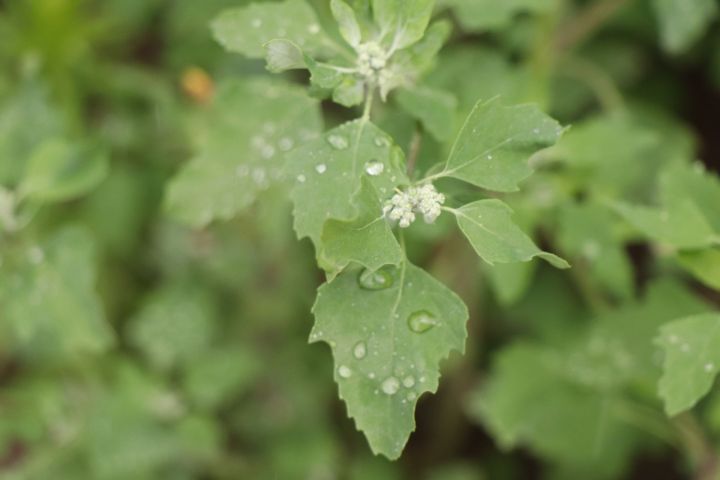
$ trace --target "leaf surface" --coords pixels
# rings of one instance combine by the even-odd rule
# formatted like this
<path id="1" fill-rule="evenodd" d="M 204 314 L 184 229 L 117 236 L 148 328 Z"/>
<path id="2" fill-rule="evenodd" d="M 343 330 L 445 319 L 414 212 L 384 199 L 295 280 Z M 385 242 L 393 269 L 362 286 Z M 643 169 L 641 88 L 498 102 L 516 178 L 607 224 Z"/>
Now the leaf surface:
<path id="1" fill-rule="evenodd" d="M 320 287 L 314 310 L 316 321 L 310 337 L 311 342 L 324 341 L 330 344 L 335 361 L 335 379 L 339 386 L 340 397 L 345 401 L 349 416 L 355 419 L 356 427 L 364 432 L 373 451 L 394 459 L 399 457 L 410 434 L 414 429 L 414 411 L 417 398 L 425 392 L 433 392 L 437 389 L 439 376 L 439 362 L 454 350 L 463 352 L 466 335 L 467 308 L 456 295 L 424 271 L 406 262 L 391 272 L 392 280 L 385 288 L 373 289 L 362 288 L 359 282 L 360 270 L 346 270 L 333 281 Z"/>

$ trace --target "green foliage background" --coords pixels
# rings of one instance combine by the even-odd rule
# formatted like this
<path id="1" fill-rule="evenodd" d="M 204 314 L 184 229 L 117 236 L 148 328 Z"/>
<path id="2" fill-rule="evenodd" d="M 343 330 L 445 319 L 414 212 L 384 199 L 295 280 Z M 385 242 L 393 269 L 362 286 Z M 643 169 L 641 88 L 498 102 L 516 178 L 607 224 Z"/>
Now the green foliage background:
<path id="1" fill-rule="evenodd" d="M 554 131 L 549 148 L 501 158 L 522 164 L 519 178 L 463 173 L 437 182 L 456 207 L 486 197 L 461 208 L 468 244 L 446 211 L 434 225 L 414 225 L 404 235 L 409 258 L 459 295 L 469 311 L 468 340 L 413 345 L 434 360 L 462 348 L 442 363 L 438 393 L 421 395 L 414 413 L 417 429 L 404 449 L 381 428 L 412 427 L 413 403 L 386 422 L 372 418 L 382 408 L 346 386 L 325 344 L 307 344 L 342 319 L 358 327 L 383 306 L 351 303 L 359 263 L 378 266 L 395 262 L 395 250 L 369 258 L 351 257 L 376 236 L 346 241 L 348 222 L 317 226 L 318 209 L 342 208 L 343 189 L 306 193 L 283 182 L 287 156 L 294 177 L 311 177 L 317 151 L 306 148 L 323 132 L 361 116 L 362 86 L 323 77 L 319 66 L 309 96 L 305 71 L 271 75 L 265 69 L 263 44 L 281 31 L 292 39 L 308 37 L 305 51 L 322 57 L 341 36 L 325 0 L 250 3 L 236 0 L 0 0 L 0 478 L 15 479 L 505 479 L 719 479 L 720 475 L 720 388 L 713 388 L 720 365 L 720 35 L 716 0 L 439 0 L 432 16 L 449 22 L 427 30 L 428 43 L 448 37 L 439 54 L 426 64 L 408 60 L 416 84 L 374 101 L 372 119 L 388 143 L 364 142 L 393 163 L 392 140 L 411 161 L 410 175 L 441 168 L 466 117 L 477 114 L 477 101 L 538 105 L 506 111 L 493 126 L 533 121 Z M 562 260 L 526 242 L 494 245 L 469 220 L 472 215 L 493 215 L 510 239 L 521 234 L 497 199 L 511 206 L 513 220 L 543 248 L 568 260 L 573 268 L 561 271 L 539 260 L 503 263 L 540 256 L 562 267 Z M 408 277 L 426 290 L 410 292 L 408 303 L 445 288 L 411 265 Z M 317 302 L 315 330 L 311 308 L 323 278 L 315 259 L 336 279 L 319 290 L 348 302 Z M 462 324 L 464 309 L 447 293 L 449 319 Z M 346 416 L 349 408 L 374 448 L 397 461 L 373 455 L 366 439 Z M 529 157 L 535 173 L 514 192 Z M 361 201 L 370 220 L 378 199 L 366 194 Z M 368 1 L 347 2 L 363 13 Z M 568 128 L 561 133 L 543 111 Z M 404 2 L 418 12 L 426 1 Z M 265 21 L 255 32 L 246 19 Z M 422 38 L 424 27 L 407 32 Z"/>

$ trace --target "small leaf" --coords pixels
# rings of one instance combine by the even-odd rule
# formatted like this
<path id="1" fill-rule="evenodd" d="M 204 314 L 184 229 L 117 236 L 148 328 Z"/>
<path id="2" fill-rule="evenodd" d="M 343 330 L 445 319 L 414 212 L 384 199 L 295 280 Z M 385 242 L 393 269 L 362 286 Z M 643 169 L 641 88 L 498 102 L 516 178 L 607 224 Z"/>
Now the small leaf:
<path id="1" fill-rule="evenodd" d="M 453 211 L 457 217 L 458 225 L 480 257 L 489 264 L 500 263 L 523 262 L 529 261 L 536 257 L 542 258 L 557 268 L 569 268 L 569 263 L 553 254 L 541 251 L 532 241 L 511 219 L 512 209 L 499 200 L 489 199 L 473 202 Z"/>
<path id="2" fill-rule="evenodd" d="M 215 309 L 210 296 L 201 287 L 179 284 L 169 284 L 152 294 L 138 314 L 129 323 L 129 337 L 132 344 L 140 350 L 154 366 L 164 370 L 192 361 L 197 357 L 210 345 L 215 329 Z"/>
<path id="3" fill-rule="evenodd" d="M 696 251 L 687 251 L 678 253 L 678 260 L 681 265 L 695 276 L 699 280 L 709 287 L 720 291 L 720 249 L 708 249 Z"/>
<path id="4" fill-rule="evenodd" d="M 421 39 L 429 22 L 434 4 L 434 0 L 372 0 L 373 11 L 375 20 L 384 35 L 389 38 L 388 45 L 397 50 L 408 47 Z"/>
<path id="5" fill-rule="evenodd" d="M 263 3 L 253 3 L 249 5 L 224 11 L 214 19 L 211 25 L 214 37 L 228 51 L 239 53 L 251 58 L 261 58 L 265 57 L 264 45 L 274 39 L 288 39 L 312 55 L 323 52 L 330 42 L 322 31 L 314 11 L 304 0 L 286 0 L 281 2 Z"/>
<path id="6" fill-rule="evenodd" d="M 352 262 L 360 264 L 369 270 L 374 271 L 385 265 L 398 265 L 402 261 L 403 253 L 387 221 L 383 215 L 382 207 L 378 199 L 378 193 L 367 178 L 363 178 L 361 191 L 357 198 L 356 203 L 360 212 L 357 218 L 349 222 L 331 220 L 326 223 L 321 237 L 322 247 L 321 258 L 326 270 L 333 274 L 342 270 Z"/>
<path id="7" fill-rule="evenodd" d="M 348 4 L 341 0 L 331 0 L 330 4 L 332 13 L 339 26 L 340 31 L 344 39 L 352 46 L 357 46 L 361 41 L 361 30 L 356 18 L 353 10 Z"/>
<path id="8" fill-rule="evenodd" d="M 663 209 L 630 205 L 623 203 L 619 203 L 615 205 L 616 210 L 629 222 L 646 235 L 657 241 L 666 243 L 678 248 L 694 249 L 720 244 L 720 235 L 713 230 L 695 204 L 688 200 L 679 200 Z"/>
<path id="9" fill-rule="evenodd" d="M 523 12 L 534 13 L 548 12 L 555 7 L 554 0 L 506 0 L 502 1 L 492 0 L 446 0 L 445 3 L 453 7 L 457 13 L 456 17 L 464 29 L 474 31 L 498 30 L 507 27 L 518 14 Z"/>
<path id="10" fill-rule="evenodd" d="M 653 0 L 653 6 L 659 21 L 662 44 L 665 49 L 672 53 L 681 53 L 693 45 L 705 32 L 718 12 L 717 3 L 713 0 Z"/>
<path id="11" fill-rule="evenodd" d="M 88 192 L 98 185 L 107 175 L 109 167 L 107 157 L 104 153 L 96 151 L 90 148 L 74 145 L 62 139 L 54 139 L 46 142 L 36 149 L 29 159 L 25 174 L 19 188 L 20 196 L 39 202 L 57 202 L 80 196 Z"/>
<path id="12" fill-rule="evenodd" d="M 602 475 L 597 478 L 617 478 L 632 450 L 634 436 L 620 416 L 615 414 L 616 399 L 606 394 L 602 395 L 584 386 L 572 382 L 565 370 L 570 362 L 553 349 L 538 345 L 518 342 L 503 350 L 494 358 L 491 376 L 473 396 L 469 405 L 470 414 L 483 423 L 495 437 L 502 448 L 527 447 L 554 462 L 594 472 L 609 470 L 610 474 Z M 584 474 L 581 478 L 596 478 Z"/>
<path id="13" fill-rule="evenodd" d="M 340 125 L 323 136 L 289 153 L 287 163 L 289 178 L 295 182 L 291 194 L 294 205 L 294 225 L 299 238 L 310 237 L 316 246 L 320 246 L 323 227 L 326 221 L 332 219 L 351 221 L 357 219 L 358 211 L 355 200 L 360 191 L 362 177 L 367 175 L 381 197 L 390 196 L 397 185 L 407 183 L 401 156 L 393 145 L 390 137 L 364 118 Z M 367 162 L 377 162 L 382 165 L 382 173 L 370 176 L 366 171 Z"/>
<path id="14" fill-rule="evenodd" d="M 0 271 L 0 314 L 9 327 L 15 339 L 12 344 L 32 356 L 55 358 L 71 358 L 85 354 L 99 354 L 110 348 L 114 340 L 113 331 L 105 319 L 100 299 L 95 291 L 95 269 L 94 246 L 91 239 L 84 230 L 69 228 L 59 232 L 43 243 L 29 248 L 18 265 L 10 265 L 8 271 Z"/>
<path id="15" fill-rule="evenodd" d="M 662 376 L 659 383 L 659 394 L 663 398 L 668 415 L 674 415 L 691 408 L 704 396 L 708 393 L 720 368 L 720 313 L 709 313 L 679 319 L 663 326 L 657 342 L 663 349 L 665 353 Z"/>
<path id="16" fill-rule="evenodd" d="M 347 270 L 330 283 L 320 287 L 314 310 L 316 321 L 310 337 L 311 342 L 324 341 L 331 346 L 335 362 L 335 379 L 339 386 L 340 397 L 346 402 L 349 416 L 355 419 L 357 428 L 364 432 L 373 451 L 394 459 L 399 457 L 410 434 L 414 429 L 414 407 L 421 393 L 436 391 L 439 377 L 438 365 L 452 350 L 463 352 L 466 335 L 467 308 L 457 296 L 424 271 L 404 261 L 400 268 L 392 270 L 393 280 L 384 289 L 366 289 L 359 286 L 359 270 Z"/>
<path id="17" fill-rule="evenodd" d="M 437 139 L 441 141 L 448 139 L 455 130 L 455 118 L 457 106 L 457 101 L 454 96 L 446 92 L 426 87 L 416 87 L 409 89 L 400 90 L 396 97 L 399 105 L 422 123 L 425 129 Z"/>
<path id="18" fill-rule="evenodd" d="M 303 53 L 299 47 L 289 40 L 276 39 L 270 41 L 264 45 L 265 51 L 265 56 L 268 70 L 273 73 L 280 73 L 284 71 L 296 69 L 303 69 L 307 67 Z"/>
<path id="19" fill-rule="evenodd" d="M 483 102 L 478 102 L 468 117 L 454 144 L 445 168 L 438 176 L 451 176 L 490 190 L 510 192 L 518 190 L 518 183 L 533 173 L 528 163 L 530 156 L 539 150 L 553 145 L 564 131 L 559 124 L 532 105 L 502 106 L 497 98 Z"/>
<path id="20" fill-rule="evenodd" d="M 228 83 L 220 88 L 208 117 L 207 132 L 197 154 L 170 182 L 164 204 L 173 218 L 195 227 L 203 227 L 215 219 L 228 220 L 252 203 L 260 192 L 281 179 L 284 153 L 317 136 L 322 128 L 322 122 L 317 101 L 308 98 L 300 88 L 284 82 L 258 79 Z M 252 116 L 237 114 L 242 111 L 254 112 Z"/>

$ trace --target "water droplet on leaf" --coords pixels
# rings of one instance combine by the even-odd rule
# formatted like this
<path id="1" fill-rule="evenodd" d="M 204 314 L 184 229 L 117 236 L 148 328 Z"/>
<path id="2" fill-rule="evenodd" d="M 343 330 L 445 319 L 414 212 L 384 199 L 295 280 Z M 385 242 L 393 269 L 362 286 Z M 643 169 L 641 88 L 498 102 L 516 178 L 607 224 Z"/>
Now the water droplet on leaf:
<path id="1" fill-rule="evenodd" d="M 357 280 L 360 287 L 367 290 L 381 290 L 389 288 L 393 285 L 395 279 L 393 274 L 389 268 L 382 268 L 371 273 L 367 268 L 360 273 Z"/>
<path id="2" fill-rule="evenodd" d="M 423 333 L 438 325 L 438 322 L 435 316 L 426 310 L 420 310 L 409 315 L 407 322 L 410 330 L 416 333 Z"/>
<path id="3" fill-rule="evenodd" d="M 341 378 L 345 378 L 346 379 L 352 376 L 352 370 L 348 367 L 344 365 L 341 365 L 338 369 L 338 374 Z"/>
<path id="4" fill-rule="evenodd" d="M 415 384 L 415 380 L 413 376 L 409 375 L 403 379 L 403 386 L 405 386 L 407 388 L 412 388 Z"/>
<path id="5" fill-rule="evenodd" d="M 365 165 L 365 170 L 369 175 L 374 176 L 380 175 L 384 170 L 384 164 L 381 162 L 376 160 L 372 160 Z"/>
<path id="6" fill-rule="evenodd" d="M 327 166 L 326 165 L 321 163 L 321 164 L 316 165 L 315 170 L 318 172 L 316 173 L 322 174 L 327 170 Z"/>
<path id="7" fill-rule="evenodd" d="M 356 344 L 353 349 L 353 354 L 355 358 L 359 360 L 364 358 L 366 355 L 367 351 L 365 343 L 361 341 L 357 343 Z"/>
<path id="8" fill-rule="evenodd" d="M 398 391 L 400 387 L 400 381 L 396 378 L 391 376 L 384 380 L 381 387 L 383 392 L 388 395 L 395 395 Z"/>
<path id="9" fill-rule="evenodd" d="M 348 142 L 346 138 L 340 135 L 332 134 L 327 137 L 327 140 L 332 147 L 338 150 L 342 150 L 348 147 Z"/>

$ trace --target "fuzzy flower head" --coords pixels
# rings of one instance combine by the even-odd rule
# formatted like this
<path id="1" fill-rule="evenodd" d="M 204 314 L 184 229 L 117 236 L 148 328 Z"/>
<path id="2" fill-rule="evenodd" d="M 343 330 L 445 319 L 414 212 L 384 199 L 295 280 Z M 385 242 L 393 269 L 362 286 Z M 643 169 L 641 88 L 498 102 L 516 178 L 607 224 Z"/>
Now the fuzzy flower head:
<path id="1" fill-rule="evenodd" d="M 431 183 L 428 183 L 417 186 L 411 186 L 404 190 L 400 190 L 390 199 L 386 203 L 383 209 L 383 215 L 391 221 L 396 222 L 402 228 L 407 228 L 416 220 L 416 214 L 422 215 L 425 222 L 429 224 L 434 222 L 441 213 L 443 204 L 445 201 L 445 196 L 437 191 L 435 187 Z"/>

